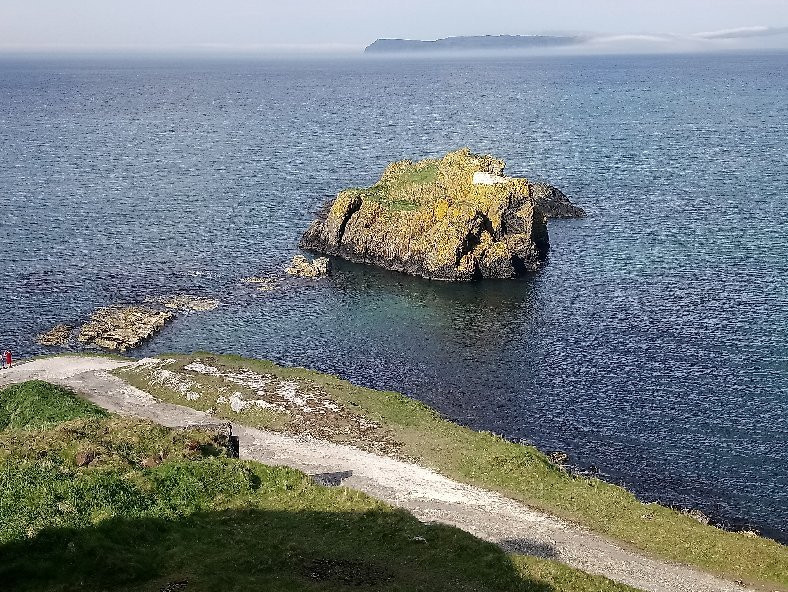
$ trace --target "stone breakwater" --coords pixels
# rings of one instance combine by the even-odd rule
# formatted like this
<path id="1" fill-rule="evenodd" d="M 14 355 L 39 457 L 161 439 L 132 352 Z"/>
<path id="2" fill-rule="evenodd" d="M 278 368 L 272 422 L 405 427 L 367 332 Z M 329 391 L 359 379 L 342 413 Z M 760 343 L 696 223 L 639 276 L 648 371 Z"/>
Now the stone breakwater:
<path id="1" fill-rule="evenodd" d="M 571 204 L 564 194 L 552 186 L 502 175 L 506 163 L 489 155 L 476 155 L 466 148 L 446 154 L 443 158 L 414 162 L 406 160 L 390 164 L 376 184 L 368 188 L 355 188 L 340 192 L 326 212 L 309 227 L 299 243 L 303 249 L 431 279 L 465 281 L 486 278 L 512 278 L 540 268 L 547 255 L 549 244 L 546 221 L 548 217 L 582 217 L 583 210 Z"/>

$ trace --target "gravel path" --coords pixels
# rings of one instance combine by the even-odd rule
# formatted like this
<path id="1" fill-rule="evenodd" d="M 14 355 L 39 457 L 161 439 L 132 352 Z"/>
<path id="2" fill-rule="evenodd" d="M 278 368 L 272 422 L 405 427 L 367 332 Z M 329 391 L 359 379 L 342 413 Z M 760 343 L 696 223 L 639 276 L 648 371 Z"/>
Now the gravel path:
<path id="1" fill-rule="evenodd" d="M 498 494 L 457 482 L 417 465 L 365 452 L 355 448 L 313 439 L 294 437 L 233 424 L 233 432 L 240 436 L 241 457 L 273 465 L 285 465 L 301 470 L 325 485 L 341 485 L 361 491 L 388 503 L 408 510 L 421 520 L 446 523 L 498 544 L 509 551 L 552 558 L 584 571 L 601 575 L 646 591 L 655 592 L 738 592 L 748 589 L 687 567 L 653 559 L 623 548 L 578 526 L 534 510 Z M 108 372 L 129 363 L 96 357 L 62 356 L 31 361 L 0 372 L 0 386 L 31 379 L 40 379 L 70 387 L 95 403 L 113 412 L 146 418 L 167 426 L 176 427 L 216 420 L 193 409 L 159 401 L 147 393 L 129 385 Z"/>

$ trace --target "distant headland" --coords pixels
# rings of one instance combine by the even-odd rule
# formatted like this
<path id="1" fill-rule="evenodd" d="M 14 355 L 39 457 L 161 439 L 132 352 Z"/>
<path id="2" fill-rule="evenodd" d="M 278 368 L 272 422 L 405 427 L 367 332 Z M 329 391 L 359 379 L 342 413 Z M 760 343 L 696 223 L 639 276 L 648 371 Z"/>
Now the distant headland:
<path id="1" fill-rule="evenodd" d="M 516 35 L 487 35 L 483 36 L 464 36 L 450 37 L 433 40 L 379 39 L 365 48 L 364 52 L 368 54 L 418 53 L 488 51 L 505 51 L 522 49 L 551 48 L 575 45 L 582 43 L 586 38 L 579 36 Z"/>

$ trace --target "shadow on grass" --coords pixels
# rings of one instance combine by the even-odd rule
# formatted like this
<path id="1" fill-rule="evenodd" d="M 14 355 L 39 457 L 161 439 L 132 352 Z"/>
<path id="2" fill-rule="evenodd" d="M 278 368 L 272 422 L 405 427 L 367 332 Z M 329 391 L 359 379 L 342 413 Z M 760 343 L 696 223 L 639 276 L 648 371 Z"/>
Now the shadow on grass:
<path id="1" fill-rule="evenodd" d="M 0 545 L 0 580 L 3 590 L 330 590 L 422 590 L 455 592 L 469 590 L 551 592 L 556 589 L 550 584 L 522 573 L 503 551 L 464 532 L 448 526 L 424 524 L 402 511 L 331 512 L 242 509 L 197 513 L 175 521 L 152 518 L 114 518 L 86 528 L 46 529 L 32 538 Z"/>
<path id="2" fill-rule="evenodd" d="M 312 475 L 312 479 L 316 484 L 327 487 L 337 487 L 342 485 L 343 481 L 349 478 L 353 475 L 353 471 L 342 471 L 338 472 L 321 473 Z"/>
<path id="3" fill-rule="evenodd" d="M 557 549 L 552 545 L 528 539 L 508 539 L 499 543 L 503 549 L 510 553 L 522 554 L 547 559 L 555 559 L 559 557 Z"/>

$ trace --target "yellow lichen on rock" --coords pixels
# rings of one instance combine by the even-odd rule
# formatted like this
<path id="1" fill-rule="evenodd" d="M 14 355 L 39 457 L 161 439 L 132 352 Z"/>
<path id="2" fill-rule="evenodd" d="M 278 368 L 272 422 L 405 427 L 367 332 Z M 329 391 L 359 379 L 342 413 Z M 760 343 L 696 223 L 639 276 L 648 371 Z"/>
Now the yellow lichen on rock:
<path id="1" fill-rule="evenodd" d="M 434 210 L 434 220 L 437 221 L 442 220 L 447 215 L 448 209 L 448 202 L 444 199 L 440 199 L 436 204 Z"/>
<path id="2" fill-rule="evenodd" d="M 418 162 L 404 160 L 387 165 L 379 181 L 370 187 L 350 189 L 340 192 L 325 215 L 313 223 L 302 238 L 301 246 L 310 250 L 434 279 L 465 280 L 486 277 L 513 277 L 529 270 L 538 269 L 545 257 L 548 246 L 544 212 L 535 207 L 530 183 L 525 179 L 503 177 L 504 162 L 489 155 L 478 155 L 464 148 L 447 154 L 442 159 L 429 159 Z M 557 189 L 544 185 L 540 193 L 557 201 L 569 202 Z M 474 178 L 483 178 L 483 183 L 474 182 Z"/>

